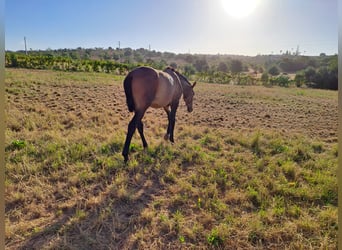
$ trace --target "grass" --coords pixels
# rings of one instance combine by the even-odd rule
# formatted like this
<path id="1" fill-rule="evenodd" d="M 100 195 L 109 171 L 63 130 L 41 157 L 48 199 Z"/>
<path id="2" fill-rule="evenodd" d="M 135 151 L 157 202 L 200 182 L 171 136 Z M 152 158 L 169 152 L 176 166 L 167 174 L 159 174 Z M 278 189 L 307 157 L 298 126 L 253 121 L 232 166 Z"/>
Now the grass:
<path id="1" fill-rule="evenodd" d="M 246 130 L 238 129 L 220 129 L 209 126 L 197 126 L 179 122 L 176 126 L 176 143 L 172 145 L 162 139 L 164 130 L 160 131 L 156 127 L 166 127 L 153 120 L 154 116 L 147 117 L 145 131 L 150 147 L 144 151 L 138 134 L 133 137 L 129 164 L 125 166 L 121 153 L 129 119 L 123 99 L 114 106 L 110 106 L 110 102 L 116 102 L 115 98 L 106 103 L 107 94 L 96 99 L 102 100 L 90 105 L 90 101 L 96 101 L 92 94 L 105 86 L 118 90 L 122 83 L 102 74 L 80 73 L 65 73 L 49 71 L 6 70 L 7 121 L 6 140 L 6 198 L 6 245 L 8 249 L 26 248 L 31 249 L 97 249 L 112 248 L 143 249 L 184 248 L 221 249 L 228 246 L 234 249 L 268 248 L 311 249 L 333 249 L 337 247 L 337 143 L 301 133 L 285 133 L 275 130 L 262 128 Z M 62 112 L 35 96 L 41 97 L 45 95 L 55 98 L 54 91 L 67 96 L 55 102 Z M 249 94 L 234 98 L 250 103 L 256 94 L 246 87 L 241 90 Z M 303 90 L 305 96 L 324 98 L 318 90 Z M 71 92 L 76 90 L 81 98 L 74 104 Z M 286 89 L 289 96 L 300 98 L 294 89 Z M 114 90 L 107 98 L 119 97 Z M 74 105 L 75 110 L 66 111 L 69 105 Z M 200 86 L 197 95 L 205 95 Z M 102 112 L 95 112 L 97 107 L 102 107 Z M 289 101 L 283 98 L 283 106 Z M 63 88 L 70 88 L 64 93 Z"/>

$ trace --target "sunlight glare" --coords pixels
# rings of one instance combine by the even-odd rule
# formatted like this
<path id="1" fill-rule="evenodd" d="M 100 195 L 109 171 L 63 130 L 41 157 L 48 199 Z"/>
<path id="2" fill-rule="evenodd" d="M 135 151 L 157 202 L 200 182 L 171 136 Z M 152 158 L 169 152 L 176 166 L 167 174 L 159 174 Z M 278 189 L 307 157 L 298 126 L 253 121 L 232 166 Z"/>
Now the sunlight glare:
<path id="1" fill-rule="evenodd" d="M 221 0 L 224 10 L 231 16 L 235 18 L 242 18 L 246 17 L 252 13 L 255 9 L 259 3 L 259 0 Z"/>

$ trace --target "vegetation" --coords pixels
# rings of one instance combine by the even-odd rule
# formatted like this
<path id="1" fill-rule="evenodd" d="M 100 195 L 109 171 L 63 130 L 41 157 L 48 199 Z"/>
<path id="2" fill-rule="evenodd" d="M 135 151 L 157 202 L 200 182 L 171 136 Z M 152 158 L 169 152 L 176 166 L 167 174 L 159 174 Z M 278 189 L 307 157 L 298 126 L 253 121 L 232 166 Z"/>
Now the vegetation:
<path id="1" fill-rule="evenodd" d="M 320 118 L 321 107 L 337 118 L 337 93 L 332 91 L 292 88 L 266 88 L 262 86 L 229 86 L 201 83 L 196 87 L 195 116 L 191 117 L 180 109 L 176 129 L 176 143 L 172 145 L 162 139 L 165 132 L 166 121 L 164 112 L 153 111 L 145 119 L 145 132 L 151 146 L 144 151 L 138 136 L 133 138 L 131 160 L 125 166 L 121 153 L 129 117 L 122 88 L 122 76 L 93 72 L 68 72 L 41 70 L 6 69 L 6 108 L 7 124 L 5 145 L 6 171 L 5 193 L 6 205 L 6 249 L 96 249 L 117 248 L 132 249 L 199 248 L 266 249 L 337 249 L 337 137 L 327 126 L 336 121 L 324 120 L 325 127 L 314 128 L 315 135 L 305 125 L 307 120 L 303 120 L 303 130 L 299 127 L 292 128 L 294 121 L 286 117 L 280 125 L 282 129 L 272 129 L 271 119 L 281 119 L 286 109 L 302 108 L 307 114 L 303 118 L 316 115 Z M 216 110 L 214 106 L 221 103 L 221 99 L 234 110 L 247 105 L 249 113 L 263 103 L 278 110 L 278 114 L 269 113 L 260 119 L 266 124 L 252 129 L 253 121 L 245 127 L 240 124 L 230 129 L 223 126 L 212 126 L 209 122 L 221 118 L 212 116 Z M 228 119 L 237 124 L 244 113 L 237 112 Z M 205 111 L 198 107 L 207 98 L 203 106 L 212 109 Z M 204 115 L 208 118 L 197 124 L 197 118 Z M 304 106 L 296 107 L 297 102 Z"/>
<path id="2" fill-rule="evenodd" d="M 5 67 L 37 69 L 49 69 L 66 71 L 89 72 L 101 72 L 124 75 L 130 70 L 140 65 L 147 65 L 159 69 L 163 69 L 169 65 L 177 68 L 190 78 L 211 83 L 231 83 L 241 85 L 253 85 L 258 84 L 288 86 L 293 85 L 336 90 L 338 88 L 337 63 L 337 55 L 327 57 L 324 53 L 319 56 L 300 56 L 299 53 L 292 55 L 288 52 L 281 55 L 259 55 L 254 57 L 225 55 L 206 55 L 176 54 L 168 52 L 160 52 L 143 49 L 119 48 L 114 49 L 110 47 L 106 49 L 101 48 L 87 49 L 80 48 L 74 49 L 66 49 L 38 51 L 29 51 L 28 56 L 22 51 L 15 52 L 7 51 L 5 55 Z M 266 82 L 260 75 L 266 72 L 273 77 Z M 304 73 L 305 77 L 303 81 L 299 81 L 295 80 L 295 75 L 303 75 Z M 287 75 L 291 74 L 287 82 L 284 77 L 278 78 L 279 75 Z"/>

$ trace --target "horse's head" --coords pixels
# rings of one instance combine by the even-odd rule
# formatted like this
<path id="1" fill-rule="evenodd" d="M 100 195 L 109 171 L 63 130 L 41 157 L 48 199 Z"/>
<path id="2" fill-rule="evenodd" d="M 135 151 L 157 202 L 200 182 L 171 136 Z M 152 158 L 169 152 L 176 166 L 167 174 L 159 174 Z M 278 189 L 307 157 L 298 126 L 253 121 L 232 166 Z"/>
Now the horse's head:
<path id="1" fill-rule="evenodd" d="M 193 110 L 193 101 L 194 93 L 193 89 L 196 84 L 196 82 L 192 85 L 190 84 L 189 88 L 184 89 L 184 93 L 183 97 L 187 107 L 188 112 L 192 112 Z"/>
<path id="2" fill-rule="evenodd" d="M 172 68 L 169 67 L 165 69 L 168 70 L 172 70 L 179 78 L 180 82 L 182 86 L 183 96 L 183 98 L 186 104 L 188 112 L 192 112 L 193 110 L 193 101 L 194 93 L 193 88 L 195 87 L 196 83 L 192 84 L 186 79 L 186 77 L 181 74 L 177 71 Z"/>

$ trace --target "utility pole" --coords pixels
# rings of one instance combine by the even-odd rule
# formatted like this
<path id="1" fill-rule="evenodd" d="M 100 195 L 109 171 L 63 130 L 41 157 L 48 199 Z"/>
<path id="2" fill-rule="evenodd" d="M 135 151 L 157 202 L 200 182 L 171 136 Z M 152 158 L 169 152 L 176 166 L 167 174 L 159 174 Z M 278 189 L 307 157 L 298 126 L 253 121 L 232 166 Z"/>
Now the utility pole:
<path id="1" fill-rule="evenodd" d="M 300 52 L 299 51 L 299 45 L 297 45 L 297 47 L 295 55 L 298 56 L 299 56 Z"/>
<path id="2" fill-rule="evenodd" d="M 118 61 L 120 62 L 121 57 L 120 54 L 121 53 L 120 50 L 120 41 L 118 41 Z"/>
<path id="3" fill-rule="evenodd" d="M 24 35 L 24 39 L 25 49 L 25 53 L 27 56 L 27 50 L 26 37 Z"/>

